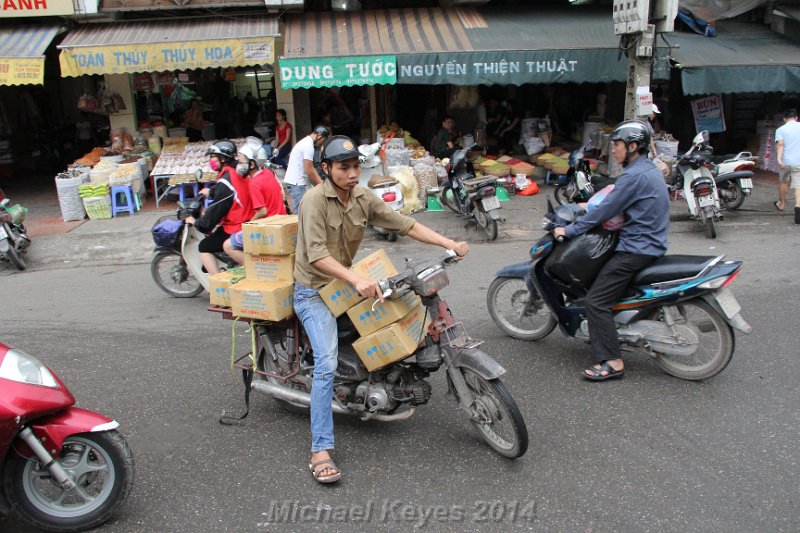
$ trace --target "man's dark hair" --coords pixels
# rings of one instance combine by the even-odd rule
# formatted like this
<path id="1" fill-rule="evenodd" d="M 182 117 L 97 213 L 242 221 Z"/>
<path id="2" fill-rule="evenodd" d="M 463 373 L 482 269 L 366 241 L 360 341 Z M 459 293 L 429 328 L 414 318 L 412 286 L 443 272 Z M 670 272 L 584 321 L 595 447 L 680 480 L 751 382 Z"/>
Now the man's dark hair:
<path id="1" fill-rule="evenodd" d="M 796 118 L 798 117 L 798 113 L 796 109 L 794 108 L 789 108 L 783 111 L 783 118 L 787 119 Z"/>
<path id="2" fill-rule="evenodd" d="M 455 120 L 455 118 L 453 116 L 449 115 L 444 115 L 442 119 L 442 123 L 443 122 L 449 119 Z"/>

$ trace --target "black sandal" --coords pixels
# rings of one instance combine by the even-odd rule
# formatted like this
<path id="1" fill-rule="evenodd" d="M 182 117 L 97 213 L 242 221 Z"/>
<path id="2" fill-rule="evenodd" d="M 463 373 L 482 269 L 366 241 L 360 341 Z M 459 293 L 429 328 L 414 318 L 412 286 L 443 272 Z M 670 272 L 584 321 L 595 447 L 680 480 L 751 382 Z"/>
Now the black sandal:
<path id="1" fill-rule="evenodd" d="M 594 365 L 585 369 L 581 373 L 582 377 L 587 380 L 596 382 L 622 378 L 625 374 L 625 370 L 617 370 L 607 363 L 609 362 L 604 360 L 601 364 L 599 369 L 594 367 Z M 608 372 L 604 376 L 602 372 Z M 586 372 L 592 372 L 590 374 Z"/>

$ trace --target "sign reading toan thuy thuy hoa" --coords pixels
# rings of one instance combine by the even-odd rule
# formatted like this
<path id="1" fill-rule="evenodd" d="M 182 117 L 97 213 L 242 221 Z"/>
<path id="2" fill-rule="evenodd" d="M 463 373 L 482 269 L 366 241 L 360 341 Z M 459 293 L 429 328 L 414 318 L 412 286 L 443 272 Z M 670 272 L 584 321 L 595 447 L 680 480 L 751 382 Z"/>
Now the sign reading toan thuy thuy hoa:
<path id="1" fill-rule="evenodd" d="M 0 0 L 0 18 L 27 17 L 50 16 L 73 15 L 74 9 L 72 0 Z"/>

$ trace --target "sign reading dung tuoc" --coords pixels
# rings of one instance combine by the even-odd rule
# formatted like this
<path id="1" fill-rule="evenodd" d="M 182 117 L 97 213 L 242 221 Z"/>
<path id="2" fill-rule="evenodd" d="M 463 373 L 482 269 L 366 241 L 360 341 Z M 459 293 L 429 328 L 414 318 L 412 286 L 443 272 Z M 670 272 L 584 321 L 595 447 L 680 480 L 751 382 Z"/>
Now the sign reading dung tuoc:
<path id="1" fill-rule="evenodd" d="M 341 57 L 294 59 L 280 59 L 280 75 L 282 90 L 299 89 L 387 84 L 394 85 L 397 81 L 397 68 L 395 56 L 361 56 L 357 57 Z"/>

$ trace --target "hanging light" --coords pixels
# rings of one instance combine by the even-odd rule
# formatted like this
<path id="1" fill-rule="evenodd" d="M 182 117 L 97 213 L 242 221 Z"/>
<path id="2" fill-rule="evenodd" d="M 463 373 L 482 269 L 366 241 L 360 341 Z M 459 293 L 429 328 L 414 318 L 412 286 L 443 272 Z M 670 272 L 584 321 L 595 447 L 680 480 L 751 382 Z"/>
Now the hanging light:
<path id="1" fill-rule="evenodd" d="M 334 11 L 356 11 L 361 10 L 361 4 L 359 0 L 331 0 L 331 9 Z"/>

